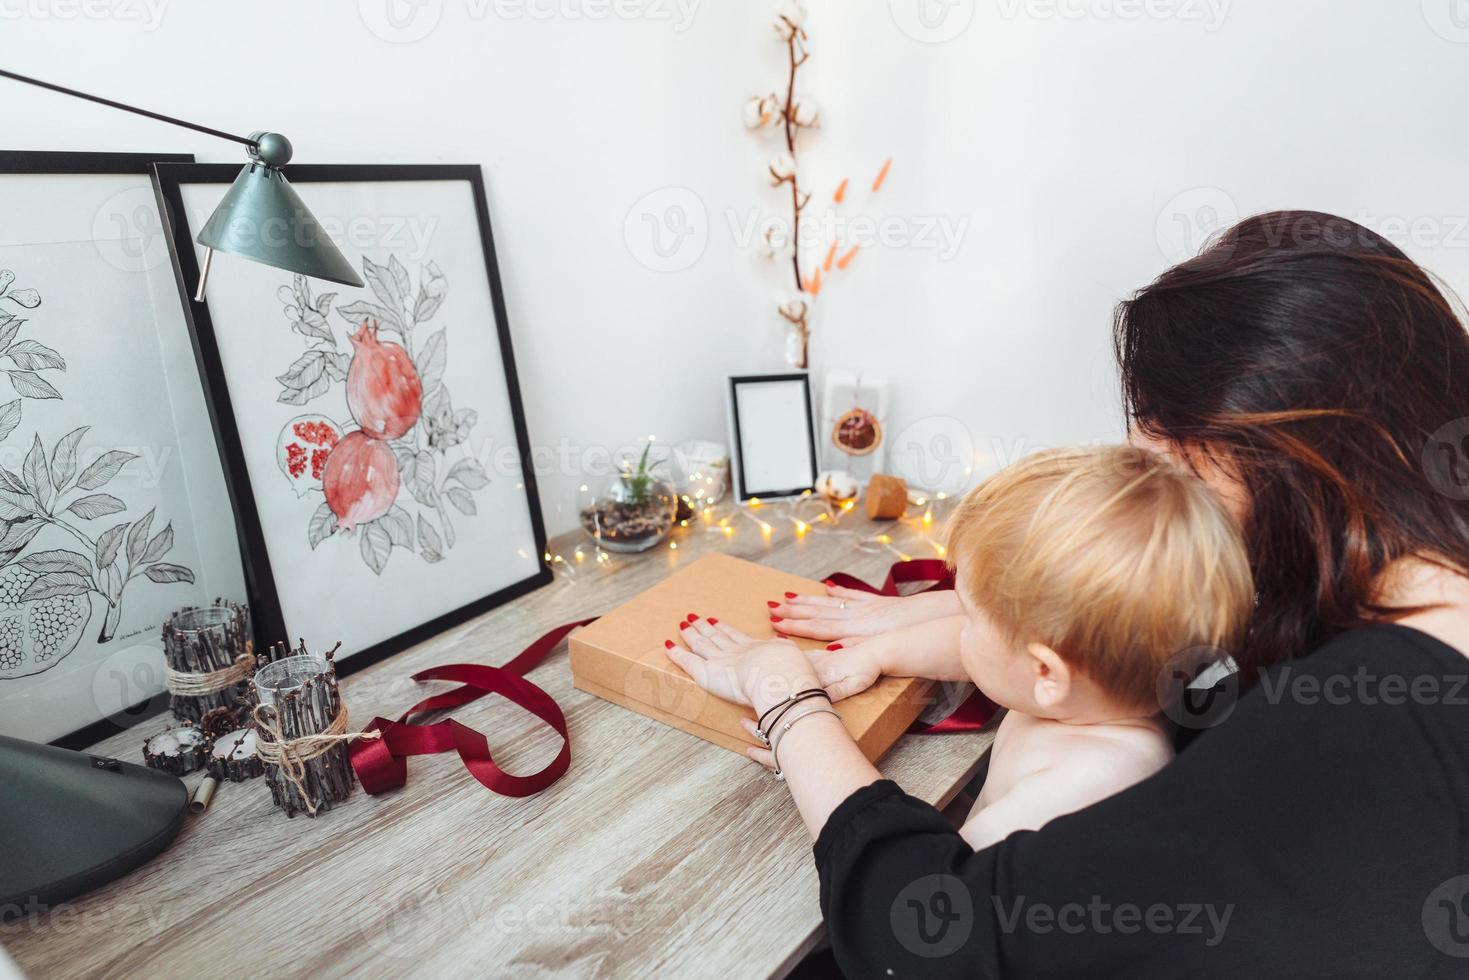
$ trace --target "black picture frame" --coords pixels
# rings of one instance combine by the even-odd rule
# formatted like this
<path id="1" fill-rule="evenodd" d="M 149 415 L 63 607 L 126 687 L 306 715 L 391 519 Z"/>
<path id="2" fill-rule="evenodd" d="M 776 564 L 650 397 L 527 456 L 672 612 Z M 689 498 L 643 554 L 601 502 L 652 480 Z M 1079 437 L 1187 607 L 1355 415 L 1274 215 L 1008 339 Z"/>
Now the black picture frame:
<path id="1" fill-rule="evenodd" d="M 257 642 L 268 644 L 289 638 L 244 453 L 238 424 L 230 401 L 224 366 L 207 302 L 194 301 L 194 288 L 200 273 L 182 197 L 184 184 L 232 184 L 241 169 L 237 165 L 173 164 L 153 168 L 161 213 L 169 216 L 166 231 L 176 279 L 188 321 L 243 550 L 251 614 Z M 339 675 L 351 674 L 551 582 L 554 575 L 545 559 L 546 533 L 540 505 L 481 168 L 477 165 L 367 165 L 305 165 L 285 167 L 284 173 L 291 184 L 458 180 L 469 182 L 477 217 L 521 469 L 521 479 L 536 546 L 536 573 L 488 595 L 371 645 L 338 662 Z"/>
<path id="2" fill-rule="evenodd" d="M 729 376 L 727 383 L 727 410 L 731 443 L 731 464 L 736 498 L 743 502 L 753 498 L 774 499 L 793 497 L 813 491 L 820 471 L 815 431 L 813 403 L 809 372 L 796 371 L 738 375 Z M 804 430 L 812 480 L 812 484 L 792 487 L 752 487 L 747 479 L 742 448 L 742 434 L 737 394 L 740 385 L 771 382 L 791 382 L 801 384 L 806 416 Z"/>
<path id="3" fill-rule="evenodd" d="M 152 176 L 154 163 L 191 164 L 194 160 L 192 153 L 158 153 L 83 151 L 0 150 L 0 177 L 33 175 L 42 176 Z M 51 740 L 49 744 L 75 750 L 83 749 L 143 721 L 156 716 L 168 709 L 169 697 L 166 691 L 162 691 L 106 717 L 97 720 Z"/>

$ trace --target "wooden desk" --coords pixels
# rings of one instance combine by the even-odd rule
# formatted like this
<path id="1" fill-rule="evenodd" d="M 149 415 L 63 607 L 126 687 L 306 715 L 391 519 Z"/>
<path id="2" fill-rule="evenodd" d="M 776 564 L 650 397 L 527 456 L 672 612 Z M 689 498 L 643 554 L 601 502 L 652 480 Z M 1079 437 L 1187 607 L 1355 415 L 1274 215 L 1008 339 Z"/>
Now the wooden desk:
<path id="1" fill-rule="evenodd" d="M 563 648 L 529 676 L 562 704 L 571 730 L 573 759 L 569 773 L 547 791 L 521 801 L 494 795 L 472 780 L 452 754 L 411 760 L 407 788 L 377 799 L 360 792 L 319 819 L 286 818 L 272 806 L 264 781 L 223 785 L 207 814 L 191 819 L 166 853 L 117 882 L 45 915 L 0 927 L 0 941 L 31 978 L 93 977 L 566 975 L 748 977 L 784 974 L 818 942 L 822 929 L 811 844 L 786 790 L 751 761 L 573 689 Z M 840 569 L 878 581 L 893 557 L 858 552 L 847 534 L 779 535 L 768 545 L 747 521 L 731 539 L 696 527 L 675 532 L 679 547 L 613 559 L 613 568 L 571 558 L 579 533 L 556 542 L 578 573 L 343 680 L 343 690 L 358 726 L 376 714 L 395 716 L 424 693 L 406 676 L 434 664 L 462 661 L 501 663 L 554 624 L 608 610 L 713 547 L 816 578 Z M 904 737 L 879 767 L 918 797 L 942 806 L 974 771 L 990 734 Z M 491 696 L 454 715 L 487 735 L 498 762 L 514 773 L 540 767 L 559 750 L 560 738 L 519 708 Z M 163 726 L 158 717 L 99 744 L 91 751 L 137 761 L 142 738 Z M 907 527 L 888 525 L 894 544 L 925 555 Z M 874 533 L 853 513 L 842 526 Z"/>

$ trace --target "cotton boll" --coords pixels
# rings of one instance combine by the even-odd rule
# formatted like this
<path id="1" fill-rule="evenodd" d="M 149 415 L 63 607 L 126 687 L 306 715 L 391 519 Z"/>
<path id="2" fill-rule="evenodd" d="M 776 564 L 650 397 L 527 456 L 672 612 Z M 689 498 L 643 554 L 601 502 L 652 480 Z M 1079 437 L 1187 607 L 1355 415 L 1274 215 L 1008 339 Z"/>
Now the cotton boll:
<path id="1" fill-rule="evenodd" d="M 794 368 L 803 368 L 802 343 L 798 330 L 792 329 L 786 334 L 784 358 L 788 366 Z"/>
<path id="2" fill-rule="evenodd" d="M 817 491 L 830 502 L 836 504 L 855 499 L 858 494 L 858 483 L 848 472 L 839 470 L 825 471 L 819 478 L 817 484 Z"/>
<path id="3" fill-rule="evenodd" d="M 779 126 L 782 120 L 781 100 L 774 93 L 769 95 L 752 97 L 745 103 L 742 114 L 744 126 L 749 130 L 773 129 Z"/>
<path id="4" fill-rule="evenodd" d="M 797 126 L 803 128 L 816 128 L 820 126 L 820 111 L 816 103 L 808 98 L 802 98 L 792 106 L 792 122 Z"/>
<path id="5" fill-rule="evenodd" d="M 790 258 L 792 251 L 787 229 L 783 222 L 771 221 L 762 231 L 760 240 L 756 248 L 757 252 L 762 258 L 770 260 Z"/>
<path id="6" fill-rule="evenodd" d="M 792 322 L 798 322 L 805 318 L 809 309 L 809 301 L 807 295 L 801 291 L 782 295 L 779 302 L 778 309 L 783 317 Z"/>
<path id="7" fill-rule="evenodd" d="M 773 25 L 775 31 L 782 40 L 789 40 L 793 34 L 801 33 L 807 17 L 807 12 L 803 4 L 795 0 L 786 0 L 778 6 Z"/>
<path id="8" fill-rule="evenodd" d="M 796 174 L 796 161 L 788 154 L 780 154 L 771 160 L 768 168 L 772 186 L 779 186 L 784 183 L 793 181 Z"/>

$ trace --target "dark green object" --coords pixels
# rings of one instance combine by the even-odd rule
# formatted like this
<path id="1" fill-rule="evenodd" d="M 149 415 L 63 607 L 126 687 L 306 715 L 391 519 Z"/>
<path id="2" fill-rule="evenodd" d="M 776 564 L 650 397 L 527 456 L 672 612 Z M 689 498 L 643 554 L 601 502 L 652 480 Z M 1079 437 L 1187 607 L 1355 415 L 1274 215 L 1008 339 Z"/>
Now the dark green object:
<path id="1" fill-rule="evenodd" d="M 629 502 L 641 506 L 648 502 L 649 492 L 656 478 L 653 469 L 661 464 L 662 460 L 655 460 L 651 465 L 648 459 L 652 444 L 651 439 L 643 450 L 636 471 L 624 464 L 623 481 L 630 491 Z"/>
<path id="2" fill-rule="evenodd" d="M 214 250 L 236 254 L 273 267 L 360 288 L 364 283 L 290 186 L 281 171 L 292 157 L 292 144 L 281 134 L 258 132 L 244 137 L 2 69 L 1 77 L 245 145 L 251 159 L 196 240 L 206 247 L 196 301 L 202 301 Z"/>
<path id="3" fill-rule="evenodd" d="M 44 911 L 129 872 L 162 851 L 178 833 L 187 810 L 188 792 L 180 779 L 164 773 L 113 759 L 0 736 L 0 905 L 0 921 Z"/>
<path id="4" fill-rule="evenodd" d="M 238 255 L 273 267 L 340 284 L 361 287 L 364 283 L 287 181 L 281 169 L 292 156 L 291 142 L 277 133 L 252 133 L 256 144 L 247 149 L 252 161 L 244 167 L 196 239 L 205 248 Z"/>

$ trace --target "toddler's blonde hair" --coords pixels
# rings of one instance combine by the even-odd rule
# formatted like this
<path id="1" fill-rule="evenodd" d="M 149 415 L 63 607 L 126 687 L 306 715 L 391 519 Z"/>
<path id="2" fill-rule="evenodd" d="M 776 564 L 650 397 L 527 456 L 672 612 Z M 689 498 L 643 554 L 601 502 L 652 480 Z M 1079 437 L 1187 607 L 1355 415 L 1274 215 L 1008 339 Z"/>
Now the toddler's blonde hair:
<path id="1" fill-rule="evenodd" d="M 1041 642 L 1129 707 L 1161 706 L 1160 672 L 1176 656 L 1187 653 L 1196 666 L 1200 650 L 1233 651 L 1240 640 L 1253 603 L 1252 578 L 1241 534 L 1215 494 L 1195 476 L 1153 452 L 1126 446 L 1062 449 L 1033 454 L 984 482 L 961 502 L 948 527 L 946 554 L 951 565 L 963 570 L 968 599 L 1020 643 Z"/>

